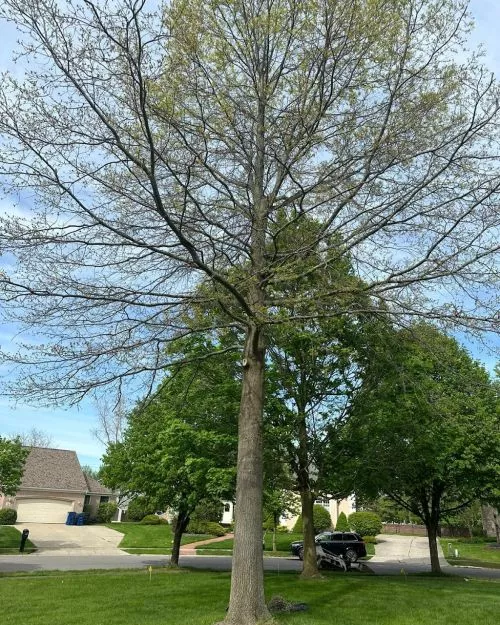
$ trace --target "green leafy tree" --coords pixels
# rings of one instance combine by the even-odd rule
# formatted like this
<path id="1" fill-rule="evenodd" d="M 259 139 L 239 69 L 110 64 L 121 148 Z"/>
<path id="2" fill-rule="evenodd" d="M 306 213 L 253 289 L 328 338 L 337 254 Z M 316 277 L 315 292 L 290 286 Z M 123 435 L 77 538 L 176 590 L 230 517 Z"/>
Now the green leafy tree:
<path id="1" fill-rule="evenodd" d="M 21 482 L 26 458 L 29 453 L 29 449 L 23 447 L 21 441 L 18 439 L 11 440 L 6 438 L 0 437 L 0 493 L 7 495 L 14 495 L 17 491 Z"/>
<path id="2" fill-rule="evenodd" d="M 350 527 L 346 516 L 344 512 L 341 512 L 338 518 L 335 526 L 335 530 L 338 531 L 344 532 L 349 531 Z"/>
<path id="3" fill-rule="evenodd" d="M 211 302 L 229 313 L 242 332 L 240 426 L 236 507 L 238 511 L 227 624 L 251 625 L 271 617 L 265 605 L 261 541 L 263 476 L 262 427 L 268 329 L 283 320 L 276 312 L 290 302 L 278 301 L 281 282 L 304 278 L 300 259 L 317 249 L 317 243 L 298 240 L 284 255 L 278 251 L 281 237 L 308 215 L 321 220 L 320 243 L 334 253 L 317 270 L 322 271 L 336 257 L 353 257 L 367 294 L 387 302 L 397 315 L 417 314 L 490 329 L 497 326 L 497 270 L 493 255 L 498 252 L 498 88 L 475 58 L 465 59 L 469 22 L 462 0 L 212 0 L 174 0 L 151 11 L 151 3 L 122 1 L 4 0 L 0 12 L 23 32 L 14 76 L 2 75 L 0 99 L 0 177 L 15 197 L 28 191 L 36 212 L 32 219 L 14 215 L 2 216 L 0 248 L 15 259 L 1 275 L 2 312 L 29 334 L 34 331 L 47 340 L 20 342 L 6 358 L 18 365 L 11 393 L 51 403 L 74 402 L 106 386 L 152 388 L 170 361 L 165 346 L 188 331 L 206 332 L 206 324 L 187 329 L 183 322 L 186 307 L 198 300 L 198 283 L 210 280 L 218 294 Z M 307 317 L 320 318 L 332 295 L 332 288 L 312 299 L 306 287 L 297 297 L 311 305 Z M 245 274 L 227 275 L 245 259 Z M 279 232 L 274 227 L 279 214 L 287 216 Z"/>
<path id="4" fill-rule="evenodd" d="M 290 514 L 296 514 L 298 510 L 299 506 L 296 495 L 291 491 L 284 488 L 286 484 L 279 488 L 272 489 L 268 487 L 264 489 L 264 530 L 270 529 L 272 533 L 272 550 L 277 552 L 276 538 L 276 534 L 280 519 L 283 515 Z"/>
<path id="5" fill-rule="evenodd" d="M 204 499 L 210 502 L 233 497 L 236 459 L 236 439 L 239 386 L 234 374 L 235 359 L 223 354 L 222 358 L 205 359 L 195 365 L 180 366 L 164 383 L 153 399 L 143 402 L 129 415 L 122 442 L 110 444 L 104 457 L 101 473 L 104 483 L 127 492 L 144 495 L 160 509 L 171 508 L 176 512 L 176 519 L 171 560 L 172 565 L 178 565 L 181 538 L 189 523 L 190 517 Z M 212 344 L 188 339 L 184 343 L 184 354 L 199 355 L 215 349 Z"/>
<path id="6" fill-rule="evenodd" d="M 498 482 L 500 451 L 500 430 L 498 398 L 487 373 L 456 341 L 428 325 L 421 324 L 396 333 L 390 349 L 390 358 L 372 363 L 372 370 L 356 400 L 349 426 L 356 457 L 347 469 L 354 477 L 354 489 L 365 494 L 383 492 L 422 520 L 428 531 L 432 571 L 440 572 L 437 544 L 437 534 L 441 519 L 491 492 Z"/>

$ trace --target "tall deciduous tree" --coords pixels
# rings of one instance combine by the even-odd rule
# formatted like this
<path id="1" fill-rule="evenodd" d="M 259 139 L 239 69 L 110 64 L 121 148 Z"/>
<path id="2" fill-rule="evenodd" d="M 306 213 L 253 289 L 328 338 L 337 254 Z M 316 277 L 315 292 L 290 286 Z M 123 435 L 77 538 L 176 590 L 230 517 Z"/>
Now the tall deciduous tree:
<path id="1" fill-rule="evenodd" d="M 18 489 L 23 475 L 24 465 L 29 449 L 23 447 L 21 441 L 18 439 L 13 440 L 0 437 L 0 493 L 7 495 L 14 495 Z"/>
<path id="2" fill-rule="evenodd" d="M 33 200 L 33 215 L 2 219 L 1 252 L 13 255 L 1 279 L 5 314 L 20 323 L 20 330 L 40 335 L 6 357 L 20 364 L 15 393 L 49 401 L 77 401 L 92 390 L 132 381 L 143 390 L 169 362 L 165 344 L 185 332 L 182 309 L 196 298 L 198 281 L 210 279 L 217 294 L 215 301 L 245 332 L 240 419 L 236 531 L 228 624 L 251 625 L 269 617 L 264 601 L 261 539 L 263 387 L 267 328 L 283 320 L 275 313 L 288 302 L 276 301 L 281 281 L 302 277 L 300 258 L 317 248 L 318 241 L 297 241 L 294 249 L 281 253 L 280 241 L 290 227 L 309 214 L 323 223 L 317 237 L 332 254 L 318 268 L 349 253 L 364 281 L 365 294 L 387 301 L 392 314 L 446 317 L 458 322 L 486 328 L 497 309 L 494 287 L 498 220 L 498 89 L 476 59 L 455 61 L 455 54 L 462 49 L 469 22 L 463 0 L 214 0 L 177 0 L 149 14 L 144 0 L 61 2 L 57 0 L 4 0 L 0 13 L 18 26 L 29 65 L 15 76 L 3 76 L 0 97 L 0 174 L 11 192 L 19 194 L 21 214 Z M 302 317 L 315 318 L 341 286 L 321 293 Z M 227 272 L 245 262 L 244 274 Z M 276 232 L 278 213 L 286 218 Z"/>
<path id="3" fill-rule="evenodd" d="M 440 572 L 437 544 L 439 523 L 443 517 L 469 505 L 472 501 L 492 493 L 500 475 L 500 415 L 499 402 L 487 373 L 457 342 L 428 325 L 419 324 L 409 330 L 397 332 L 388 358 L 374 363 L 364 387 L 358 395 L 347 427 L 352 441 L 353 462 L 345 468 L 354 476 L 353 488 L 357 491 L 374 494 L 384 492 L 396 502 L 420 518 L 427 528 L 432 571 Z"/>

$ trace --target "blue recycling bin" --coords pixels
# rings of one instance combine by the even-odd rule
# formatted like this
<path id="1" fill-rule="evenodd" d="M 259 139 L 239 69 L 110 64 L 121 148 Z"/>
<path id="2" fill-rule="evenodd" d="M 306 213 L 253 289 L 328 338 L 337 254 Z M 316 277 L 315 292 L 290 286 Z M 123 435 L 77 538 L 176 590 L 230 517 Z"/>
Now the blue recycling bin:
<path id="1" fill-rule="evenodd" d="M 75 525 L 77 520 L 77 514 L 74 512 L 68 512 L 67 518 L 66 521 L 66 525 Z"/>
<path id="2" fill-rule="evenodd" d="M 85 516 L 84 513 L 81 513 L 77 514 L 76 524 L 77 526 L 81 526 L 84 525 Z"/>

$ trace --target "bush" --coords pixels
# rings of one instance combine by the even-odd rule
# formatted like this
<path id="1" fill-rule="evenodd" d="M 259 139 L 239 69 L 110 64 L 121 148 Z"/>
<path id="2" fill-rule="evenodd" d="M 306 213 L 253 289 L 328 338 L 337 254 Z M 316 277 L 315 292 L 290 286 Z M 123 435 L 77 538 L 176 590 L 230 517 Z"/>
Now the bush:
<path id="1" fill-rule="evenodd" d="M 97 523 L 109 523 L 116 512 L 118 508 L 117 504 L 113 502 L 106 502 L 100 504 L 98 508 L 97 515 Z"/>
<path id="2" fill-rule="evenodd" d="M 350 527 L 346 516 L 344 512 L 341 512 L 337 520 L 337 522 L 335 528 L 336 531 L 346 532 L 349 531 Z"/>
<path id="3" fill-rule="evenodd" d="M 332 524 L 331 518 L 329 512 L 322 506 L 317 504 L 313 506 L 313 514 L 314 534 L 327 530 L 332 528 Z M 293 528 L 293 533 L 302 533 L 303 529 L 302 516 L 300 515 L 297 520 Z"/>
<path id="4" fill-rule="evenodd" d="M 196 520 L 190 520 L 189 524 L 186 530 L 186 533 L 193 534 L 207 534 L 219 537 L 220 536 L 224 536 L 226 533 L 226 529 L 217 523 L 213 522 L 200 521 Z"/>
<path id="5" fill-rule="evenodd" d="M 377 544 L 377 540 L 375 536 L 363 536 L 362 538 L 365 543 L 368 544 Z"/>
<path id="6" fill-rule="evenodd" d="M 382 523 L 380 518 L 376 513 L 365 511 L 355 512 L 350 515 L 348 520 L 350 528 L 362 536 L 375 536 L 381 532 L 382 528 Z"/>
<path id="7" fill-rule="evenodd" d="M 17 510 L 9 508 L 4 509 L 0 509 L 0 525 L 12 525 L 16 523 L 17 517 Z"/>
<path id="8" fill-rule="evenodd" d="M 146 515 L 142 520 L 141 518 L 140 524 L 147 525 L 153 525 L 168 524 L 167 520 L 162 518 L 155 514 L 148 514 L 150 515 Z"/>
<path id="9" fill-rule="evenodd" d="M 198 503 L 191 517 L 193 520 L 219 523 L 223 514 L 223 506 L 220 500 L 216 501 L 205 499 Z"/>
<path id="10" fill-rule="evenodd" d="M 141 521 L 145 516 L 149 515 L 154 514 L 157 508 L 154 502 L 152 502 L 145 497 L 137 497 L 129 503 L 127 513 L 127 519 L 130 521 Z"/>

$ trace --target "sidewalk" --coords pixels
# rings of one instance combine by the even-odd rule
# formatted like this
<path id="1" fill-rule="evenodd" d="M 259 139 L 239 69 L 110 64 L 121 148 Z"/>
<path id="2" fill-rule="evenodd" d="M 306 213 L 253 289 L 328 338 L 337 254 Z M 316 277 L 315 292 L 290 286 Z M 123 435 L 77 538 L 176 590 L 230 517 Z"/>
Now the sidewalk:
<path id="1" fill-rule="evenodd" d="M 196 542 L 183 545 L 180 549 L 180 554 L 185 556 L 190 555 L 196 555 L 196 549 L 205 545 L 224 541 L 230 539 L 234 538 L 234 534 L 227 534 L 223 536 Z"/>

